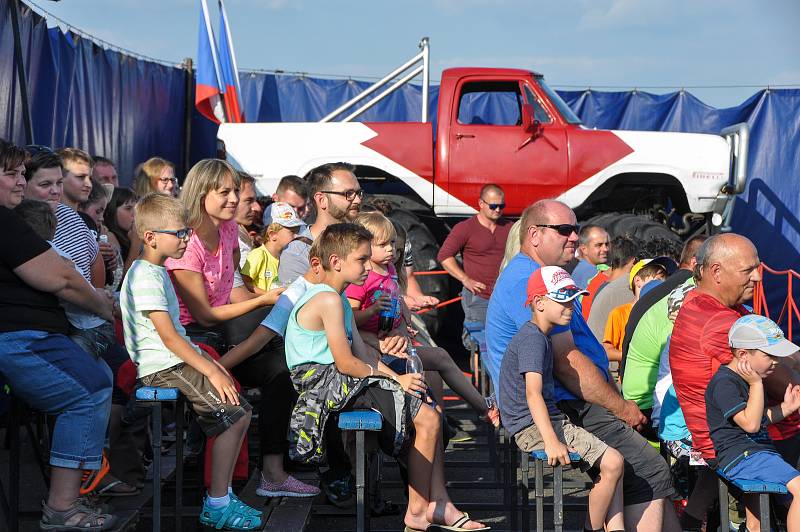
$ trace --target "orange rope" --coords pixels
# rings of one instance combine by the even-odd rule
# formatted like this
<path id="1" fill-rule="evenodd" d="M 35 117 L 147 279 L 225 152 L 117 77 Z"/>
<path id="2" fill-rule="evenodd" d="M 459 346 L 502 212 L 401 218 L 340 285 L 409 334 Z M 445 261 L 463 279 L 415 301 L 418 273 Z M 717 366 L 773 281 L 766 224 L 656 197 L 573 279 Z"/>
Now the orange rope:
<path id="1" fill-rule="evenodd" d="M 422 314 L 430 311 L 434 309 L 440 308 L 453 303 L 460 301 L 461 297 L 460 296 L 455 298 L 442 302 L 433 307 L 422 309 L 416 312 L 417 315 Z"/>

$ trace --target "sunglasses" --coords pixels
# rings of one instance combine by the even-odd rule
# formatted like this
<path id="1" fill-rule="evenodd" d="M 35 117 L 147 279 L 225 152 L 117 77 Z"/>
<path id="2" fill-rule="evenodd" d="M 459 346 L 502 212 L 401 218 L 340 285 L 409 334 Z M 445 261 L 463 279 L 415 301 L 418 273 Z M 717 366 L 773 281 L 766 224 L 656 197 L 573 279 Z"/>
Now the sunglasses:
<path id="1" fill-rule="evenodd" d="M 487 205 L 490 210 L 501 210 L 505 209 L 506 205 L 506 203 L 489 203 L 481 199 L 480 201 Z"/>
<path id="2" fill-rule="evenodd" d="M 580 229 L 578 225 L 566 224 L 560 224 L 552 225 L 544 224 L 540 224 L 536 227 L 541 227 L 553 229 L 557 231 L 559 235 L 567 237 L 574 233 L 578 234 L 579 230 Z"/>
<path id="3" fill-rule="evenodd" d="M 352 202 L 357 195 L 359 198 L 363 198 L 364 193 L 363 189 L 355 190 L 352 189 L 344 191 L 319 191 L 328 194 L 333 194 L 337 195 L 344 196 L 346 200 Z"/>
<path id="4" fill-rule="evenodd" d="M 190 238 L 193 233 L 193 228 L 184 228 L 179 230 L 153 230 L 154 233 L 170 234 L 182 240 L 185 239 Z"/>

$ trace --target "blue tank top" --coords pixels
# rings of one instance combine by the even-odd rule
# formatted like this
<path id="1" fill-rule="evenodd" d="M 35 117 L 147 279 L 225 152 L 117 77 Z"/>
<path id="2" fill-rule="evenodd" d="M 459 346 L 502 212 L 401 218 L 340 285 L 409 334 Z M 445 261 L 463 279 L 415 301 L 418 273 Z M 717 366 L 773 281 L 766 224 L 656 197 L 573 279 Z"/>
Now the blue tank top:
<path id="1" fill-rule="evenodd" d="M 301 364 L 311 363 L 324 364 L 334 364 L 334 359 L 324 329 L 319 331 L 308 330 L 300 326 L 297 321 L 297 312 L 313 297 L 322 292 L 337 292 L 325 284 L 317 284 L 310 287 L 294 306 L 290 315 L 286 330 L 285 355 L 288 368 L 290 369 Z M 344 326 L 348 340 L 352 345 L 352 310 L 344 294 L 340 294 L 344 311 Z"/>

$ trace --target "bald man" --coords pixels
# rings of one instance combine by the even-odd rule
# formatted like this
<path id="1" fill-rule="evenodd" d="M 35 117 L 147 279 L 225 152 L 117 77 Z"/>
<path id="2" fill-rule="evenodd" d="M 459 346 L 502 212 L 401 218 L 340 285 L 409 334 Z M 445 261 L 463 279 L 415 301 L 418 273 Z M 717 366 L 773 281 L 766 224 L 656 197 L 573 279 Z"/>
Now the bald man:
<path id="1" fill-rule="evenodd" d="M 743 236 L 731 233 L 710 237 L 698 250 L 694 276 L 697 283 L 696 289 L 688 293 L 675 321 L 669 352 L 669 358 L 675 390 L 692 437 L 693 447 L 701 452 L 706 461 L 714 461 L 715 455 L 707 424 L 704 393 L 712 376 L 720 366 L 729 363 L 732 357 L 728 342 L 728 332 L 733 322 L 750 311 L 742 305 L 752 298 L 756 283 L 761 280 L 760 263 L 757 251 L 751 241 Z M 772 374 L 764 380 L 769 397 L 782 399 L 788 382 L 799 383 L 800 379 L 794 369 L 797 363 L 790 357 L 781 361 Z M 800 433 L 800 418 L 795 414 L 770 427 L 770 435 L 781 452 L 780 442 L 795 439 Z M 796 466 L 798 459 L 796 445 L 785 445 L 793 455 L 786 459 Z"/>
<path id="2" fill-rule="evenodd" d="M 555 397 L 559 408 L 575 424 L 587 430 L 621 453 L 625 459 L 623 487 L 625 530 L 680 530 L 672 506 L 666 502 L 674 492 L 669 468 L 655 449 L 634 428 L 647 421 L 635 403 L 623 399 L 615 386 L 610 383 L 607 353 L 589 328 L 582 314 L 580 304 L 576 301 L 569 326 L 555 327 L 550 335 L 554 355 Z M 519 234 L 520 252 L 511 259 L 498 278 L 488 306 L 486 329 L 488 351 L 483 359 L 493 383 L 497 385 L 505 351 L 512 338 L 524 323 L 530 320 L 530 309 L 524 305 L 528 278 L 542 266 L 563 266 L 573 257 L 579 238 L 575 214 L 566 204 L 552 200 L 542 200 L 528 207 L 521 216 Z"/>
<path id="3" fill-rule="evenodd" d="M 485 323 L 486 310 L 503 257 L 506 242 L 512 223 L 502 216 L 505 205 L 504 192 L 498 185 L 487 184 L 480 190 L 479 210 L 476 215 L 455 225 L 440 249 L 437 259 L 448 273 L 462 283 L 463 287 L 461 295 L 466 322 Z M 455 257 L 460 254 L 462 258 L 462 266 L 458 263 Z"/>

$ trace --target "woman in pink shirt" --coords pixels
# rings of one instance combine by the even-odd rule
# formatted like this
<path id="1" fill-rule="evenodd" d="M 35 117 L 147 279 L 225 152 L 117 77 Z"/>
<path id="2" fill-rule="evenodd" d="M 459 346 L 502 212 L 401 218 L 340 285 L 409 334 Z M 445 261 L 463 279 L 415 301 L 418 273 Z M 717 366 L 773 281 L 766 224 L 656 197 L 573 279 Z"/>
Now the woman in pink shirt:
<path id="1" fill-rule="evenodd" d="M 248 336 L 261 320 L 253 321 L 253 314 L 265 315 L 267 306 L 273 305 L 284 288 L 277 289 L 234 303 L 230 302 L 234 273 L 240 260 L 235 216 L 239 198 L 239 175 L 229 163 L 217 159 L 204 159 L 189 171 L 179 196 L 189 212 L 189 226 L 194 230 L 182 259 L 168 259 L 165 265 L 171 276 L 180 302 L 180 319 L 189 336 L 212 346 L 222 353 L 226 343 L 226 330 L 248 328 Z M 261 448 L 264 457 L 262 481 L 257 491 L 261 496 L 313 496 L 319 491 L 287 475 L 283 468 L 283 456 L 288 446 L 286 436 L 294 395 L 281 342 L 275 341 L 250 359 L 231 369 L 232 373 L 243 386 L 261 388 L 263 409 L 259 415 Z"/>

